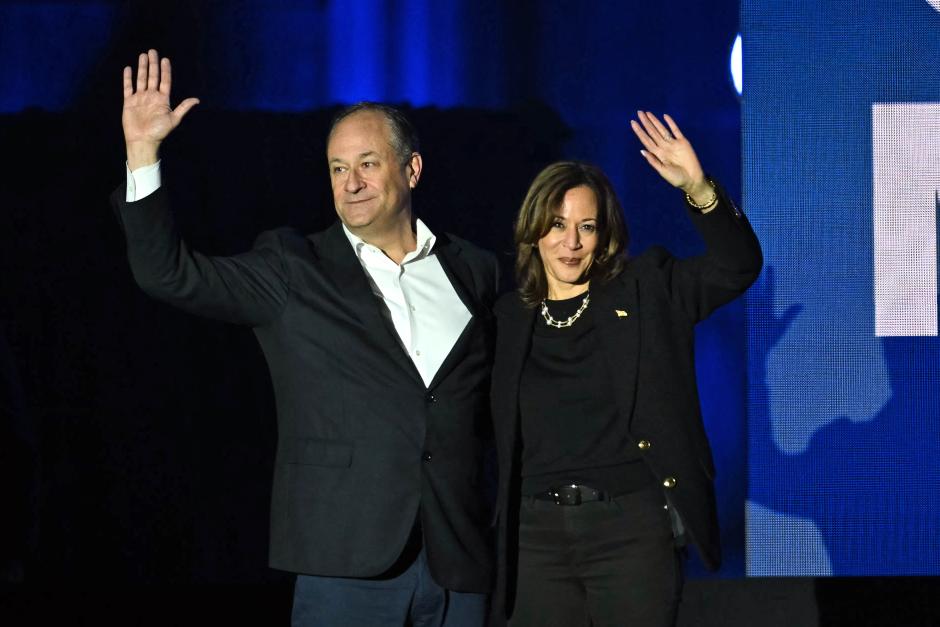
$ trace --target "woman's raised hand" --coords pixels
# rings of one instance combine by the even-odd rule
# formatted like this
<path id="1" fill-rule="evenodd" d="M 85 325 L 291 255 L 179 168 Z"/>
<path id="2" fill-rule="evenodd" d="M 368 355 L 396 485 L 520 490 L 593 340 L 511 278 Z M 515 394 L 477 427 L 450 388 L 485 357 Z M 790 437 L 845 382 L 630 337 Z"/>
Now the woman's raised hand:
<path id="1" fill-rule="evenodd" d="M 639 122 L 631 120 L 631 128 L 645 148 L 640 151 L 647 161 L 667 182 L 689 194 L 694 199 L 711 197 L 712 192 L 694 150 L 673 119 L 667 113 L 663 116 L 668 128 L 651 112 L 638 111 Z"/>

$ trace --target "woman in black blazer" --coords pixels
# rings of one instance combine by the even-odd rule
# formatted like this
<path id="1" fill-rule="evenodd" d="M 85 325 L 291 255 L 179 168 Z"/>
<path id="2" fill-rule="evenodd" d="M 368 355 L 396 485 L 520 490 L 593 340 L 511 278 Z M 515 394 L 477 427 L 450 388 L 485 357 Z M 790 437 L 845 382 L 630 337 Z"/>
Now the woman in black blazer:
<path id="1" fill-rule="evenodd" d="M 499 568 L 493 615 L 495 624 L 574 627 L 592 625 L 666 626 L 674 624 L 683 582 L 677 548 L 688 542 L 696 545 L 707 567 L 718 568 L 720 558 L 711 455 L 700 414 L 693 359 L 694 324 L 746 290 L 763 265 L 759 244 L 747 221 L 718 185 L 705 176 L 691 145 L 668 115 L 664 123 L 646 111 L 630 124 L 643 145 L 645 159 L 667 182 L 684 191 L 691 220 L 706 242 L 705 255 L 679 260 L 658 246 L 631 260 L 625 254 L 627 239 L 621 207 L 607 178 L 597 167 L 571 161 L 552 164 L 535 177 L 515 224 L 517 290 L 497 302 L 498 335 L 492 394 L 500 473 L 498 497 Z"/>

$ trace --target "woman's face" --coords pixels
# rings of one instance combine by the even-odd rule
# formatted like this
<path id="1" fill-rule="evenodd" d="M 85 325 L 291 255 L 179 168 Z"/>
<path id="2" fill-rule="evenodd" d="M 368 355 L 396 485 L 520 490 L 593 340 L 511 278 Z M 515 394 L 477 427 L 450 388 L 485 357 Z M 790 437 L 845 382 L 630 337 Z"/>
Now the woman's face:
<path id="1" fill-rule="evenodd" d="M 574 297 L 588 289 L 587 273 L 593 261 L 597 240 L 597 203 L 594 192 L 586 186 L 579 186 L 566 191 L 560 206 L 554 211 L 554 218 L 548 232 L 538 242 L 538 249 L 548 283 L 548 297 L 553 300 Z"/>

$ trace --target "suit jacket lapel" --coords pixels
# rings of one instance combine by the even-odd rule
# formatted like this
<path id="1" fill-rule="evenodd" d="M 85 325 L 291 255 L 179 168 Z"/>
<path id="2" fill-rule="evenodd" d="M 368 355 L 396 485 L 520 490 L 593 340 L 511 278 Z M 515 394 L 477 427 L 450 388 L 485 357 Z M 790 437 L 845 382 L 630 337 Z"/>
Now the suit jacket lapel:
<path id="1" fill-rule="evenodd" d="M 511 455 L 518 429 L 519 413 L 519 387 L 523 368 L 530 350 L 533 328 L 536 318 L 536 308 L 526 308 L 518 299 L 512 301 L 513 307 L 498 318 L 498 342 L 496 348 L 496 362 L 498 366 L 494 371 L 494 404 L 501 406 L 501 410 L 496 411 L 502 431 L 498 436 L 503 444 L 505 453 Z"/>
<path id="2" fill-rule="evenodd" d="M 640 323 L 637 281 L 633 278 L 621 276 L 607 284 L 592 289 L 591 307 L 594 315 L 600 349 L 604 356 L 610 378 L 611 391 L 622 416 L 630 422 L 633 418 L 633 411 L 636 398 L 636 390 L 640 344 Z"/>
<path id="3" fill-rule="evenodd" d="M 473 332 L 476 326 L 481 324 L 481 318 L 489 313 L 482 310 L 482 304 L 479 298 L 474 297 L 472 275 L 469 266 L 461 258 L 461 249 L 459 245 L 448 238 L 446 234 L 437 238 L 433 251 L 461 301 L 471 314 L 471 318 L 437 371 L 428 388 L 433 388 L 448 375 L 451 370 L 460 362 L 468 349 Z"/>
<path id="4" fill-rule="evenodd" d="M 462 258 L 462 248 L 445 234 L 437 238 L 433 251 L 460 299 L 470 312 L 473 317 L 477 317 L 482 313 L 481 309 L 482 305 L 474 295 L 472 274 L 469 266 Z"/>
<path id="5" fill-rule="evenodd" d="M 324 268 L 333 279 L 337 291 L 351 307 L 353 313 L 362 323 L 365 330 L 365 337 L 372 341 L 388 354 L 393 362 L 404 369 L 423 386 L 423 382 L 415 366 L 402 347 L 394 326 L 382 310 L 383 305 L 380 299 L 374 293 L 368 277 L 343 230 L 340 222 L 336 222 L 324 235 L 322 248 L 325 262 Z"/>

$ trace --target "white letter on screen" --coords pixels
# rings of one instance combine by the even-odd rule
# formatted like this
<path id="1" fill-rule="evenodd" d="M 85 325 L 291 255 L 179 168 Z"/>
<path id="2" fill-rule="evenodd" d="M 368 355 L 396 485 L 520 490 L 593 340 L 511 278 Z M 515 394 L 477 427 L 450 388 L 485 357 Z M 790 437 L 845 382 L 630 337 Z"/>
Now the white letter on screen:
<path id="1" fill-rule="evenodd" d="M 936 336 L 938 332 L 937 289 L 937 208 L 940 185 L 940 103 L 872 103 L 874 291 L 876 336 Z"/>

